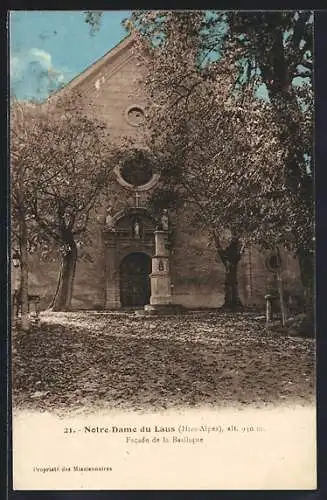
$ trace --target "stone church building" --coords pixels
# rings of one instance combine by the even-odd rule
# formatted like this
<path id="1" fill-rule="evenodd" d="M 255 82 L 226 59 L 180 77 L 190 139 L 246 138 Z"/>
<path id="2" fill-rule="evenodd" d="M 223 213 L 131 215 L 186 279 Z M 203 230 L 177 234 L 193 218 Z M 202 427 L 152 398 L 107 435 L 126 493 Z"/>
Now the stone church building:
<path id="1" fill-rule="evenodd" d="M 146 102 L 141 83 L 142 70 L 133 54 L 133 37 L 127 37 L 109 52 L 69 83 L 66 89 L 76 90 L 91 104 L 88 108 L 90 113 L 107 123 L 112 139 L 119 141 L 122 136 L 131 137 L 139 154 L 140 161 L 135 160 L 129 164 L 116 166 L 114 180 L 99 209 L 93 215 L 89 227 L 89 245 L 86 252 L 87 258 L 79 259 L 77 264 L 72 303 L 73 309 L 117 309 L 127 307 L 142 307 L 147 304 L 169 302 L 191 308 L 210 308 L 222 306 L 224 299 L 225 268 L 222 263 L 216 260 L 214 248 L 209 244 L 208 234 L 195 227 L 186 210 L 181 209 L 173 215 L 165 211 L 158 218 L 149 210 L 148 199 L 158 180 L 158 175 L 153 172 L 142 149 L 142 137 L 144 130 Z M 238 280 L 240 297 L 244 305 L 252 306 L 263 305 L 264 297 L 272 285 L 273 276 L 267 265 L 267 255 L 259 252 L 254 248 L 247 248 L 239 265 Z M 42 306 L 48 306 L 55 291 L 59 268 L 59 262 L 32 262 L 30 268 L 30 291 L 42 296 Z M 282 265 L 282 272 L 285 289 L 291 290 L 300 288 L 298 264 L 293 256 L 284 254 Z"/>

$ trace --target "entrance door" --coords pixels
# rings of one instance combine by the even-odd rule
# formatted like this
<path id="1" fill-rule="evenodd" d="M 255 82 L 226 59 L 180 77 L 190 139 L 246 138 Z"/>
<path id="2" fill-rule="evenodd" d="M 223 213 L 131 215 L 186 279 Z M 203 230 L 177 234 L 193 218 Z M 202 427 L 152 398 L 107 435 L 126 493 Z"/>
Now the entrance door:
<path id="1" fill-rule="evenodd" d="M 151 260 L 149 256 L 143 253 L 131 253 L 122 260 L 120 267 L 120 287 L 121 303 L 123 307 L 132 307 L 143 306 L 149 303 L 150 297 L 150 286 Z"/>

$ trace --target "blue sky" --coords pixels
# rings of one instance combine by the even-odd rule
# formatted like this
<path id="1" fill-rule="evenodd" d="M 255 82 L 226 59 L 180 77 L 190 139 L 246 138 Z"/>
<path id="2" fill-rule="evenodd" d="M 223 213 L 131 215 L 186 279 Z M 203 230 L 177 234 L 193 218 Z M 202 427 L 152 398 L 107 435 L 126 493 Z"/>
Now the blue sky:
<path id="1" fill-rule="evenodd" d="M 85 11 L 12 11 L 10 15 L 10 80 L 11 94 L 20 100 L 44 100 L 51 91 L 68 82 L 116 45 L 127 34 L 120 22 L 129 15 L 131 11 L 104 11 L 101 20 L 101 28 L 93 36 L 90 32 L 90 27 L 85 21 Z M 265 88 L 261 87 L 256 95 L 266 98 Z"/>
<path id="2" fill-rule="evenodd" d="M 129 16 L 129 11 L 106 11 L 103 15 L 101 22 L 101 29 L 92 36 L 89 25 L 85 23 L 85 15 L 83 11 L 12 11 L 10 15 L 10 77 L 11 93 L 19 99 L 29 100 L 47 98 L 50 90 L 68 82 L 117 44 L 127 34 L 121 25 L 122 20 Z"/>
<path id="3" fill-rule="evenodd" d="M 127 34 L 120 22 L 129 15 L 131 11 L 104 11 L 101 21 L 101 29 L 93 35 L 90 32 L 90 26 L 86 24 L 84 11 L 12 11 L 10 15 L 10 78 L 11 94 L 21 100 L 42 100 L 48 96 L 51 91 L 68 82 L 116 45 Z M 257 96 L 266 99 L 267 93 L 265 86 L 261 85 L 257 91 Z M 297 84 L 301 84 L 303 78 L 299 78 Z"/>

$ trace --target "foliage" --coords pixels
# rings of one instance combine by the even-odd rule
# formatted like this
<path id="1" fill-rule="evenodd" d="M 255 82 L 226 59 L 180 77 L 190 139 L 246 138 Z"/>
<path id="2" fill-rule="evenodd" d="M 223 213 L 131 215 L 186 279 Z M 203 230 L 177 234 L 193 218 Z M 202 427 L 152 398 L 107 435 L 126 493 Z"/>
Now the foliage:
<path id="1" fill-rule="evenodd" d="M 196 26 L 193 16 L 188 13 L 183 16 L 175 14 L 170 17 L 170 29 L 165 38 L 165 42 L 160 49 L 153 47 L 145 36 L 137 37 L 137 53 L 147 70 L 143 82 L 155 105 L 149 107 L 148 119 L 149 127 L 152 133 L 152 147 L 157 154 L 162 176 L 159 196 L 169 198 L 168 193 L 175 192 L 174 200 L 178 198 L 177 193 L 197 206 L 198 215 L 216 234 L 227 229 L 245 239 L 254 238 L 253 228 L 258 229 L 254 216 L 257 210 L 258 200 L 254 190 L 260 186 L 260 181 L 276 163 L 271 161 L 272 147 L 282 162 L 281 146 L 275 139 L 276 128 L 272 111 L 267 104 L 254 101 L 244 96 L 242 100 L 233 93 L 236 72 L 234 64 L 236 54 L 231 52 L 218 63 L 216 79 L 208 79 L 206 72 L 198 69 L 197 62 L 198 39 L 195 32 L 193 41 L 189 36 L 190 28 L 187 23 Z M 266 194 L 267 200 L 274 187 L 269 187 Z M 262 164 L 267 166 L 264 172 L 258 171 Z"/>
<path id="2" fill-rule="evenodd" d="M 19 196 L 17 177 L 21 165 L 24 172 L 24 188 L 28 201 L 26 206 L 30 223 L 30 245 L 51 241 L 60 246 L 65 244 L 65 230 L 70 230 L 75 238 L 82 238 L 85 233 L 91 209 L 93 208 L 100 190 L 104 188 L 108 181 L 110 170 L 110 157 L 109 144 L 105 136 L 105 127 L 102 123 L 86 117 L 82 110 L 77 96 L 58 98 L 55 104 L 51 101 L 42 106 L 14 103 L 11 114 L 12 194 L 13 228 L 17 220 L 15 213 Z M 17 112 L 20 107 L 20 116 Z"/>
<path id="3" fill-rule="evenodd" d="M 34 133 L 36 126 L 33 113 L 34 109 L 33 105 L 12 100 L 11 107 L 10 121 L 11 145 L 10 151 L 11 159 L 11 219 L 12 243 L 15 248 L 19 248 L 20 244 L 19 238 L 20 238 L 19 232 L 21 216 L 26 208 L 24 199 L 26 195 L 26 187 L 31 175 L 30 169 L 27 167 L 28 153 L 26 146 L 29 139 L 29 132 Z M 29 212 L 25 217 L 30 218 Z M 27 128 L 27 122 L 29 122 L 29 126 Z"/>
<path id="4" fill-rule="evenodd" d="M 167 153 L 177 146 L 176 168 L 184 151 L 188 156 L 187 165 L 200 193 L 207 193 L 201 207 L 207 206 L 218 227 L 236 225 L 243 237 L 267 246 L 274 246 L 279 243 L 305 254 L 312 252 L 313 244 L 312 129 L 313 101 L 311 81 L 311 57 L 312 31 L 311 14 L 307 12 L 247 13 L 209 12 L 134 11 L 129 22 L 137 45 L 136 54 L 140 55 L 146 69 L 145 86 L 155 104 L 150 127 L 156 129 L 158 136 L 171 137 L 171 148 L 166 146 Z M 267 86 L 269 98 L 266 102 L 257 100 L 256 91 L 261 84 Z M 293 84 L 299 75 L 307 77 L 300 85 Z M 190 178 L 186 179 L 185 185 L 190 188 Z"/>
<path id="5" fill-rule="evenodd" d="M 29 246 L 31 250 L 41 246 L 44 252 L 50 251 L 54 247 L 61 251 L 63 260 L 73 252 L 76 254 L 72 260 L 70 273 L 72 282 L 77 254 L 77 247 L 85 243 L 86 231 L 91 212 L 97 204 L 100 192 L 105 188 L 111 177 L 114 150 L 111 146 L 104 125 L 99 121 L 87 118 L 78 95 L 65 94 L 47 102 L 42 106 L 20 107 L 20 113 L 16 113 L 14 104 L 11 115 L 12 195 L 12 225 L 14 234 L 19 221 L 17 214 L 20 208 L 19 201 L 22 191 L 22 184 L 17 183 L 17 177 L 23 174 L 24 206 L 28 223 Z"/>
<path id="6" fill-rule="evenodd" d="M 13 102 L 11 116 L 11 179 L 11 228 L 13 237 L 14 253 L 19 255 L 20 273 L 19 279 L 14 284 L 14 300 L 21 303 L 21 316 L 20 325 L 23 330 L 29 330 L 30 326 L 28 311 L 28 259 L 29 243 L 31 220 L 30 214 L 27 208 L 28 202 L 28 195 L 26 187 L 31 175 L 30 169 L 27 168 L 26 164 L 28 160 L 28 152 L 25 147 L 29 137 L 29 133 L 26 127 L 25 117 L 28 113 L 30 120 L 30 130 L 35 131 L 35 124 L 33 121 L 33 106 L 28 107 L 24 113 L 24 108 L 14 100 Z M 15 309 L 19 306 L 15 303 Z"/>
<path id="7" fill-rule="evenodd" d="M 278 139 L 282 142 L 285 153 L 284 173 L 286 182 L 286 195 L 293 199 L 296 209 L 290 225 L 300 265 L 302 281 L 307 293 L 309 308 L 313 293 L 314 222 L 313 159 L 313 87 L 312 83 L 313 55 L 313 13 L 309 11 L 281 11 L 277 12 L 243 13 L 229 13 L 230 41 L 238 46 L 243 60 L 252 61 L 252 70 L 254 65 L 258 68 L 252 73 L 259 73 L 261 81 L 266 85 L 270 101 L 276 113 L 279 127 Z M 245 79 L 246 85 L 249 79 Z"/>
<path id="8" fill-rule="evenodd" d="M 279 11 L 271 12 L 228 12 L 227 19 L 230 29 L 228 37 L 236 42 L 240 50 L 240 54 L 246 66 L 245 70 L 248 80 L 258 71 L 266 85 L 271 98 L 282 92 L 288 93 L 295 90 L 291 87 L 296 77 L 312 79 L 313 22 L 313 13 L 309 11 Z"/>
<path id="9" fill-rule="evenodd" d="M 102 15 L 102 11 L 95 11 L 87 10 L 89 11 L 85 11 L 85 21 L 90 27 L 90 34 L 93 35 L 97 32 L 99 28 Z"/>
<path id="10" fill-rule="evenodd" d="M 197 212 L 213 226 L 211 217 L 220 233 L 222 224 L 232 228 L 235 224 L 245 238 L 272 247 L 279 243 L 294 250 L 299 257 L 302 281 L 311 297 L 313 284 L 314 220 L 312 151 L 313 111 L 312 72 L 312 42 L 313 16 L 311 11 L 244 12 L 236 11 L 134 11 L 125 26 L 134 36 L 136 43 L 136 53 L 144 64 L 145 72 L 144 85 L 153 103 L 150 113 L 149 125 L 161 139 L 159 146 L 166 164 L 171 163 L 166 172 L 175 175 L 175 180 L 187 165 L 187 177 L 181 180 L 181 185 L 193 199 L 196 192 L 206 195 Z M 267 105 L 256 102 L 259 88 L 267 90 Z M 153 146 L 158 147 L 158 139 Z"/>

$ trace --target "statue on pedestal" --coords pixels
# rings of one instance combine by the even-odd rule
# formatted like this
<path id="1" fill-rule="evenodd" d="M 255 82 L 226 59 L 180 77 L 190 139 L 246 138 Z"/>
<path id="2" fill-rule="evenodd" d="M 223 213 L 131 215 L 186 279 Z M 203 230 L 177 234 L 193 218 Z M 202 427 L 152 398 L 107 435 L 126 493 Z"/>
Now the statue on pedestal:
<path id="1" fill-rule="evenodd" d="M 164 231 L 168 231 L 169 227 L 169 222 L 168 211 L 167 209 L 163 209 L 162 212 L 157 228 L 157 230 Z"/>
<path id="2" fill-rule="evenodd" d="M 169 222 L 168 211 L 169 210 L 165 209 L 162 211 L 161 222 L 162 230 L 167 231 L 168 231 L 169 227 Z"/>
<path id="3" fill-rule="evenodd" d="M 112 207 L 110 204 L 107 209 L 107 213 L 106 218 L 105 220 L 107 229 L 112 230 L 114 230 L 114 219 L 112 215 Z"/>

